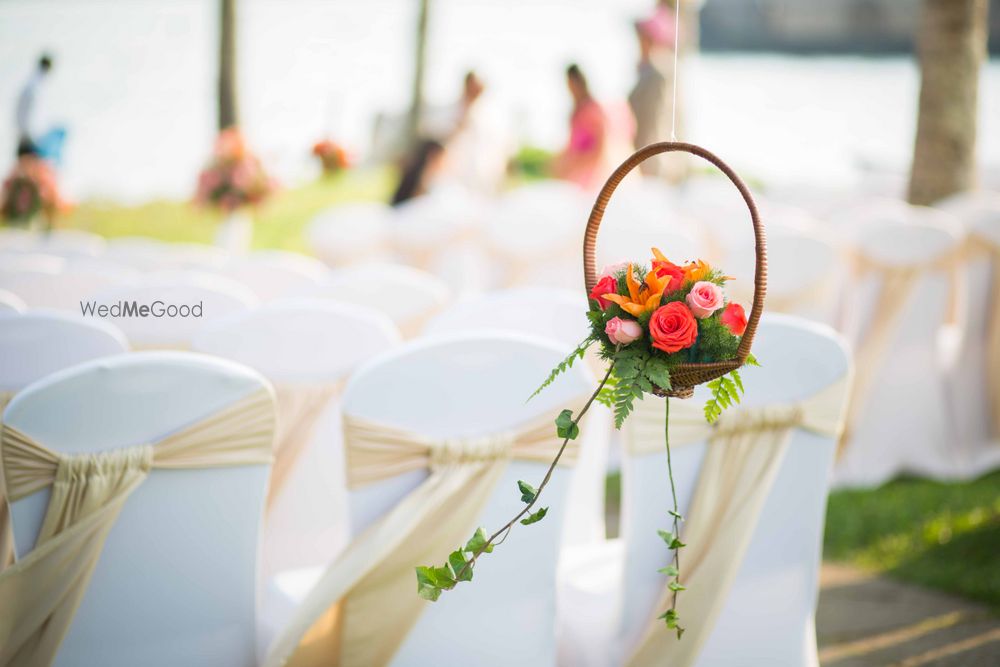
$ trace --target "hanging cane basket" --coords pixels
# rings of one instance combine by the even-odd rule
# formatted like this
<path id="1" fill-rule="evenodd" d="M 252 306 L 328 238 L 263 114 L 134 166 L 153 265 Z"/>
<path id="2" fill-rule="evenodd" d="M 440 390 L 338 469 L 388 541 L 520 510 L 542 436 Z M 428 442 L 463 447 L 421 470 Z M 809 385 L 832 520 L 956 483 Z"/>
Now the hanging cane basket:
<path id="1" fill-rule="evenodd" d="M 720 377 L 742 366 L 747 360 L 762 311 L 766 290 L 767 265 L 765 232 L 753 197 L 746 185 L 733 169 L 713 153 L 697 145 L 678 142 L 661 142 L 648 145 L 636 151 L 613 172 L 598 194 L 587 223 L 583 249 L 585 288 L 588 295 L 597 283 L 595 255 L 597 235 L 608 203 L 613 193 L 627 174 L 647 159 L 660 154 L 672 152 L 685 152 L 701 158 L 711 163 L 727 176 L 740 193 L 749 210 L 755 241 L 755 264 L 753 301 L 745 330 L 740 340 L 735 358 L 707 363 L 680 363 L 670 370 L 672 388 L 654 387 L 653 394 L 666 397 L 687 398 L 692 395 L 695 386 Z"/>

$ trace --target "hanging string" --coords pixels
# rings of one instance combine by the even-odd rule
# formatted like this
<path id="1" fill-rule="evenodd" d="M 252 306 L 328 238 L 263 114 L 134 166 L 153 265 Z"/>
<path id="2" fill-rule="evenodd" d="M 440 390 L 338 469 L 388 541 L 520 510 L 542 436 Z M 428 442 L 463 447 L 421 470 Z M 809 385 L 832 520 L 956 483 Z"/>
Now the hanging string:
<path id="1" fill-rule="evenodd" d="M 677 142 L 676 130 L 677 100 L 678 56 L 680 48 L 680 41 L 681 5 L 684 0 L 676 0 L 675 4 L 676 8 L 675 13 L 675 26 L 672 83 L 671 135 L 671 141 Z"/>

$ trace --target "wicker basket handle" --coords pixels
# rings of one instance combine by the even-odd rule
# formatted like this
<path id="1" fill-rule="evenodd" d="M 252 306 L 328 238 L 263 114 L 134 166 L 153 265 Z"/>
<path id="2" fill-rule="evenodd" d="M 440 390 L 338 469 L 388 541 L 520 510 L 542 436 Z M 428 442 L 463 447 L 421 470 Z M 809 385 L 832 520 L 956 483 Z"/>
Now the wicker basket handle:
<path id="1" fill-rule="evenodd" d="M 601 189 L 592 209 L 586 229 L 583 250 L 585 285 L 588 295 L 597 282 L 595 255 L 597 234 L 608 203 L 612 194 L 627 174 L 644 161 L 656 155 L 671 152 L 686 152 L 697 156 L 713 164 L 729 178 L 739 191 L 749 210 L 754 232 L 756 257 L 753 301 L 746 329 L 737 350 L 737 358 L 742 365 L 748 356 L 762 311 L 766 290 L 767 265 L 765 233 L 756 204 L 747 186 L 731 167 L 711 152 L 697 145 L 678 142 L 661 142 L 648 145 L 636 151 L 615 170 Z"/>

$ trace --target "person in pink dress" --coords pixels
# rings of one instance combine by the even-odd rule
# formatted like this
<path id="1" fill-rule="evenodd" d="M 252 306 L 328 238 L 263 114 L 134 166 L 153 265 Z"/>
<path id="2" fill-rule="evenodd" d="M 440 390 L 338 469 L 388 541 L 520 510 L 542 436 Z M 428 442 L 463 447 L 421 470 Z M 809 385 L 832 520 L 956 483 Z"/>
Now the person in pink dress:
<path id="1" fill-rule="evenodd" d="M 573 111 L 570 120 L 570 133 L 567 145 L 554 161 L 552 171 L 556 177 L 574 182 L 586 189 L 596 188 L 607 175 L 605 171 L 609 128 L 609 122 L 606 112 L 590 93 L 586 78 L 578 66 L 572 63 L 567 69 L 567 84 L 574 103 Z"/>

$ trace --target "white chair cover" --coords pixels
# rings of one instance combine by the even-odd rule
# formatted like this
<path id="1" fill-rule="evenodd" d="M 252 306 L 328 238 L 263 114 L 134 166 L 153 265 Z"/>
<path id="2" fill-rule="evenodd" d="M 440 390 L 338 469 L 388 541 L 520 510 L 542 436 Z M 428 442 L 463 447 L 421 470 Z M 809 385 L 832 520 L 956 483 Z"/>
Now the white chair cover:
<path id="1" fill-rule="evenodd" d="M 318 299 L 293 299 L 269 304 L 225 319 L 207 327 L 193 340 L 193 350 L 231 359 L 258 371 L 273 383 L 277 400 L 278 426 L 267 503 L 267 518 L 261 549 L 263 579 L 283 569 L 321 565 L 328 562 L 347 540 L 346 490 L 343 479 L 343 455 L 338 413 L 339 393 L 348 375 L 360 364 L 399 343 L 399 333 L 385 315 L 364 307 L 351 307 Z"/>
<path id="2" fill-rule="evenodd" d="M 640 639 L 624 663 L 632 667 L 683 666 L 694 665 L 721 612 L 757 524 L 758 517 L 769 494 L 786 451 L 792 430 L 801 429 L 834 438 L 839 437 L 844 423 L 851 378 L 846 377 L 807 400 L 795 405 L 771 405 L 758 408 L 735 409 L 723 415 L 713 428 L 706 423 L 700 406 L 691 402 L 673 401 L 670 419 L 672 447 L 708 441 L 708 448 L 680 537 L 691 547 L 682 550 L 682 583 L 689 588 L 680 595 L 677 609 L 687 630 L 681 642 L 656 617 L 668 608 L 673 594 L 665 587 Z M 646 401 L 631 421 L 633 431 L 625 440 L 632 456 L 658 452 L 656 434 L 663 432 L 663 414 L 658 410 L 648 410 Z"/>
<path id="3" fill-rule="evenodd" d="M 82 599 L 106 538 L 130 494 L 143 483 L 152 468 L 176 469 L 268 464 L 271 459 L 271 443 L 274 432 L 274 415 L 272 394 L 264 389 L 154 444 L 144 444 L 87 455 L 62 455 L 49 450 L 31 436 L 5 424 L 0 437 L 4 489 L 12 502 L 49 486 L 52 491 L 42 528 L 33 551 L 0 574 L 0 598 L 5 606 L 0 618 L 0 665 L 51 665 Z"/>
<path id="4" fill-rule="evenodd" d="M 949 478 L 962 474 L 956 451 L 950 451 L 954 429 L 948 407 L 945 378 L 953 359 L 945 345 L 961 338 L 959 327 L 964 318 L 962 295 L 965 276 L 959 232 L 948 225 L 913 224 L 877 227 L 866 234 L 855 259 L 853 280 L 847 289 L 855 296 L 848 302 L 844 320 L 855 341 L 857 372 L 846 429 L 839 454 L 835 483 L 839 485 L 878 485 L 904 470 L 917 474 Z"/>
<path id="5" fill-rule="evenodd" d="M 709 392 L 700 386 L 691 400 L 670 400 L 670 440 L 679 507 L 685 519 L 681 527 L 680 578 L 688 589 L 680 593 L 677 608 L 686 631 L 680 642 L 658 617 L 669 604 L 668 578 L 657 573 L 673 556 L 655 532 L 672 526 L 664 435 L 664 401 L 655 398 L 642 401 L 624 427 L 622 540 L 611 540 L 597 549 L 575 549 L 562 576 L 560 665 L 668 665 L 817 664 L 812 618 L 816 601 L 826 486 L 851 384 L 848 350 L 828 328 L 781 315 L 764 318 L 755 348 L 765 367 L 746 369 L 742 376 L 748 392 L 744 405 L 729 409 L 714 427 L 705 422 L 702 408 Z"/>
<path id="6" fill-rule="evenodd" d="M 340 303 L 372 308 L 385 314 L 393 321 L 405 338 L 413 338 L 421 332 L 428 320 L 440 311 L 452 298 L 450 287 L 440 279 L 424 271 L 406 266 L 390 264 L 373 263 L 344 269 L 333 273 L 327 282 L 306 294 L 311 297 L 327 298 Z"/>
<path id="7" fill-rule="evenodd" d="M 360 535 L 327 570 L 271 650 L 265 665 L 387 665 L 426 605 L 413 591 L 415 565 L 446 562 L 450 552 L 470 539 L 480 514 L 510 459 L 548 462 L 562 443 L 553 432 L 556 413 L 546 414 L 511 432 L 460 439 L 429 438 L 355 418 L 345 417 L 345 443 L 350 484 L 355 488 L 415 470 L 430 469 L 430 476 L 373 526 Z M 576 451 L 569 447 L 560 463 L 571 464 Z"/>

